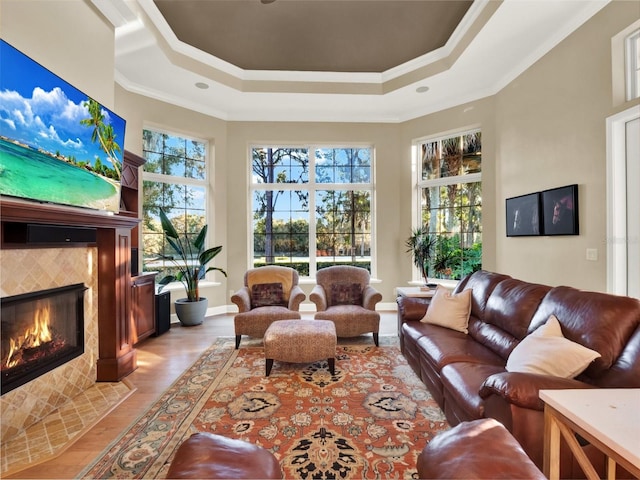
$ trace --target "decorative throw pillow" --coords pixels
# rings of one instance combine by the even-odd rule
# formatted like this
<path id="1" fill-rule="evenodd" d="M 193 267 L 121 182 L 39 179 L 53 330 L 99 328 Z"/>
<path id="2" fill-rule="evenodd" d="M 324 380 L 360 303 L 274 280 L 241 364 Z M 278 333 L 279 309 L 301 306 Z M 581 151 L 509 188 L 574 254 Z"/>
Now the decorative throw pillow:
<path id="1" fill-rule="evenodd" d="M 363 301 L 363 291 L 361 286 L 359 283 L 337 282 L 331 285 L 330 298 L 329 305 L 362 305 Z"/>
<path id="2" fill-rule="evenodd" d="M 252 286 L 251 291 L 251 300 L 252 308 L 267 306 L 286 306 L 282 283 L 260 283 Z"/>
<path id="3" fill-rule="evenodd" d="M 454 295 L 448 288 L 439 285 L 436 289 L 425 315 L 420 322 L 438 325 L 465 333 L 468 333 L 468 324 L 471 308 L 471 301 L 472 289 L 467 289 Z"/>
<path id="4" fill-rule="evenodd" d="M 570 340 L 563 336 L 560 324 L 555 315 L 551 315 L 545 324 L 523 339 L 512 351 L 507 361 L 506 367 L 507 371 L 514 372 L 534 373 L 566 378 L 574 378 L 586 369 L 592 361 L 601 356 L 599 353 Z"/>

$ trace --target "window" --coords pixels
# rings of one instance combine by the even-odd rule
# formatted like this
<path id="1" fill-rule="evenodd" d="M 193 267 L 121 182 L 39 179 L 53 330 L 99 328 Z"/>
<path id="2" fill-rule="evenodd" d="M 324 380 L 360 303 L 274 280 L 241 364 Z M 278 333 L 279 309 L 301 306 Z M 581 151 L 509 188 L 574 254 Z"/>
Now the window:
<path id="1" fill-rule="evenodd" d="M 625 61 L 625 66 L 627 81 L 627 100 L 631 100 L 640 96 L 640 28 L 626 38 L 625 47 L 626 60 Z"/>
<path id="2" fill-rule="evenodd" d="M 416 225 L 425 228 L 435 239 L 429 270 L 429 277 L 458 279 L 481 268 L 482 250 L 481 218 L 482 208 L 481 159 L 481 131 L 471 131 L 465 133 L 432 139 L 420 140 L 414 144 L 414 159 L 416 166 Z"/>
<path id="3" fill-rule="evenodd" d="M 317 269 L 336 264 L 345 264 L 361 266 L 371 271 L 372 239 L 373 171 L 373 150 L 369 147 L 318 147 L 260 146 L 251 148 L 252 241 L 253 267 L 269 264 L 286 265 L 296 269 L 301 276 L 314 276 Z"/>
<path id="4" fill-rule="evenodd" d="M 187 138 L 172 134 L 144 129 L 143 134 L 143 155 L 146 161 L 143 174 L 143 210 L 142 233 L 144 254 L 143 261 L 143 270 L 160 272 L 159 278 L 170 273 L 175 274 L 172 261 L 161 258 L 161 255 L 171 255 L 171 248 L 165 241 L 159 218 L 159 209 L 163 209 L 181 234 L 186 233 L 196 235 L 206 223 L 206 210 L 208 185 L 206 172 L 207 144 L 203 141 Z"/>

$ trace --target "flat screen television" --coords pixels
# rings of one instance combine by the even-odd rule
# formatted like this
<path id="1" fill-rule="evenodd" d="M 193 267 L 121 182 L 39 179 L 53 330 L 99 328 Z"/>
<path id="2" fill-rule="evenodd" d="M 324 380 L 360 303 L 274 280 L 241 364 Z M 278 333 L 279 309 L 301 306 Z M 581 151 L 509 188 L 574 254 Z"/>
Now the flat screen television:
<path id="1" fill-rule="evenodd" d="M 121 174 L 124 152 L 125 120 L 24 54 L 5 41 L 0 39 L 0 194 L 6 196 L 113 212 L 118 212 L 120 206 Z"/>

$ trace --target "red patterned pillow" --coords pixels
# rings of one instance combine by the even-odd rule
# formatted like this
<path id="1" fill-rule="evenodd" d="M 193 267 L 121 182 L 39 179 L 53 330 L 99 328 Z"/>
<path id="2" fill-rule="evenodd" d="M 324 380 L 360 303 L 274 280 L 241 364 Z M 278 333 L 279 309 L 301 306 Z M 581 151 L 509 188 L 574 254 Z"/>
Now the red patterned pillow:
<path id="1" fill-rule="evenodd" d="M 287 305 L 285 301 L 282 283 L 264 283 L 253 285 L 251 291 L 251 300 L 252 308 L 255 308 L 265 306 L 285 306 Z"/>
<path id="2" fill-rule="evenodd" d="M 337 282 L 331 285 L 330 298 L 330 305 L 362 305 L 363 301 L 363 291 L 361 286 L 359 283 Z"/>

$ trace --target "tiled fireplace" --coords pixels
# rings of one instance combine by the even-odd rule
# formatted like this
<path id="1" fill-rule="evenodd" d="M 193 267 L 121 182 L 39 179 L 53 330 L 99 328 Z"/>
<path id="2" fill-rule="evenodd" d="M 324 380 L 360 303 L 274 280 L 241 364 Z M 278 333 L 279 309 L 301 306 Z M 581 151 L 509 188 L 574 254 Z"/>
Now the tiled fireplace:
<path id="1" fill-rule="evenodd" d="M 53 411 L 61 407 L 75 397 L 95 384 L 96 378 L 96 362 L 98 355 L 97 266 L 97 247 L 75 247 L 71 248 L 5 249 L 0 252 L 0 296 L 4 298 L 79 284 L 88 288 L 84 293 L 84 352 L 60 366 L 0 396 L 0 410 L 2 411 L 0 435 L 3 443 L 43 419 Z"/>

